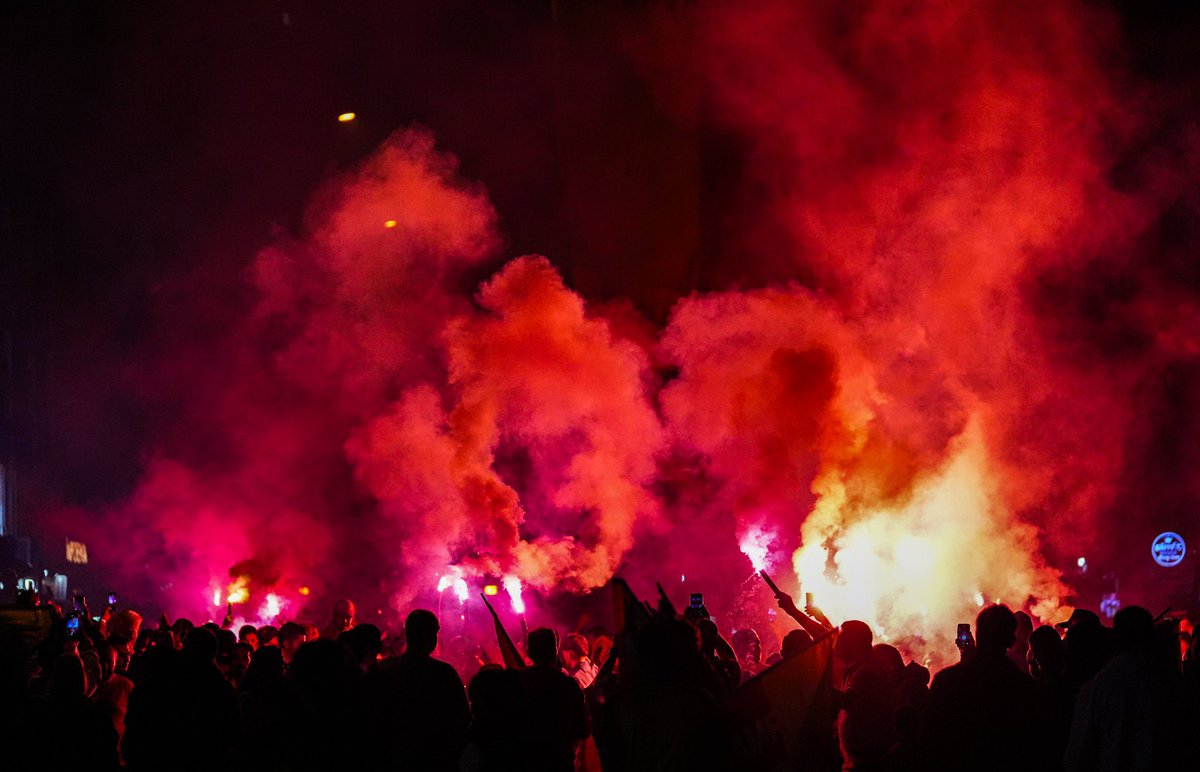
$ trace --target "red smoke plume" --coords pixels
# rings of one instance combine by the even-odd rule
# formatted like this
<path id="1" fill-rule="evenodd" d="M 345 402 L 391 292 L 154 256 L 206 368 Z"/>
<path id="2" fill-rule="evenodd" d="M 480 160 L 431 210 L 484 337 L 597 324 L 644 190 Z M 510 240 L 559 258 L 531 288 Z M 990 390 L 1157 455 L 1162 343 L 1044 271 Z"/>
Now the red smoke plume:
<path id="1" fill-rule="evenodd" d="M 945 649 L 955 622 L 971 618 L 979 604 L 999 600 L 1048 618 L 1068 592 L 1042 556 L 1046 528 L 1078 535 L 1118 500 L 1127 447 L 1147 430 L 1133 399 L 1154 370 L 1197 352 L 1194 300 L 1147 282 L 1128 312 L 1150 341 L 1110 370 L 1111 357 L 1071 330 L 1088 277 L 1129 269 L 1140 257 L 1136 243 L 1162 209 L 1174 183 L 1156 166 L 1137 190 L 1116 183 L 1113 168 L 1139 127 L 1130 110 L 1139 94 L 1124 73 L 1116 24 L 1104 13 L 1076 3 L 763 3 L 712 3 L 654 13 L 626 42 L 663 105 L 695 121 L 669 98 L 673 81 L 704 84 L 700 128 L 735 140 L 739 173 L 716 213 L 723 245 L 710 271 L 720 286 L 679 299 L 658 337 L 629 333 L 650 325 L 577 296 L 546 257 L 518 257 L 475 286 L 502 257 L 496 216 L 481 189 L 460 180 L 454 163 L 424 131 L 400 131 L 357 172 L 332 182 L 317 196 L 305 233 L 264 249 L 250 267 L 254 298 L 219 348 L 220 375 L 207 376 L 134 497 L 108 520 L 162 535 L 135 563 L 167 559 L 179 578 L 169 594 L 183 611 L 211 603 L 212 583 L 244 559 L 262 566 L 251 591 L 354 577 L 406 605 L 454 568 L 469 575 L 514 576 L 545 593 L 602 586 L 632 553 L 667 572 L 677 557 L 635 553 L 642 536 L 727 554 L 726 573 L 749 573 L 737 552 L 739 538 L 762 560 L 788 565 L 832 617 L 865 618 L 888 638 Z M 728 528 L 688 531 L 698 521 Z"/>

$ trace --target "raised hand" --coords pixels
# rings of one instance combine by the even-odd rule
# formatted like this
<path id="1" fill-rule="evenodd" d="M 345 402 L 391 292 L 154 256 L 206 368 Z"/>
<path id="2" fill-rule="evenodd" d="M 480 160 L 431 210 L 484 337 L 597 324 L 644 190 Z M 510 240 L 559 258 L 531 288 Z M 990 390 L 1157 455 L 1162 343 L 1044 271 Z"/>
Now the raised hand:
<path id="1" fill-rule="evenodd" d="M 764 569 L 758 573 L 768 586 L 774 595 L 780 608 L 789 616 L 795 619 L 800 612 L 793 599 L 790 595 L 778 587 Z"/>

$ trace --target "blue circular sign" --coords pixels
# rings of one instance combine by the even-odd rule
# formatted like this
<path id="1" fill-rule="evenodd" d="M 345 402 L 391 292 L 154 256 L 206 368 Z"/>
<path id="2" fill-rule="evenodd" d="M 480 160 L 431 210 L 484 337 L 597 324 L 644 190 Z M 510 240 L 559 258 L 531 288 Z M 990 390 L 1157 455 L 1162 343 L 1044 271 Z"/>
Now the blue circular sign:
<path id="1" fill-rule="evenodd" d="M 1186 553 L 1186 546 L 1184 540 L 1179 534 L 1172 532 L 1162 532 L 1152 542 L 1152 556 L 1155 562 L 1161 566 L 1170 567 L 1180 564 Z"/>

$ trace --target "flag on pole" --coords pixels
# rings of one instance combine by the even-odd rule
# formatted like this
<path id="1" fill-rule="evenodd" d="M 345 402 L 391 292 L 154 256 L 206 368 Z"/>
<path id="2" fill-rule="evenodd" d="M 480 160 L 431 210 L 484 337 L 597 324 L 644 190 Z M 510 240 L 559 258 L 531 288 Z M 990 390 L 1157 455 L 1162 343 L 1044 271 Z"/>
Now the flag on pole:
<path id="1" fill-rule="evenodd" d="M 632 637 L 651 619 L 651 615 L 645 604 L 636 597 L 623 579 L 615 578 L 611 580 L 613 592 L 615 632 L 617 640 L 627 635 Z"/>
<path id="2" fill-rule="evenodd" d="M 526 667 L 525 661 L 502 624 L 497 613 L 484 594 L 480 594 L 494 622 L 498 643 L 506 669 L 522 669 Z"/>
<path id="3" fill-rule="evenodd" d="M 804 652 L 774 665 L 745 683 L 728 698 L 727 705 L 733 723 L 739 762 L 746 768 L 766 772 L 805 772 L 836 768 L 840 759 L 834 731 L 836 716 L 833 697 L 832 668 L 833 633 L 819 638 Z"/>

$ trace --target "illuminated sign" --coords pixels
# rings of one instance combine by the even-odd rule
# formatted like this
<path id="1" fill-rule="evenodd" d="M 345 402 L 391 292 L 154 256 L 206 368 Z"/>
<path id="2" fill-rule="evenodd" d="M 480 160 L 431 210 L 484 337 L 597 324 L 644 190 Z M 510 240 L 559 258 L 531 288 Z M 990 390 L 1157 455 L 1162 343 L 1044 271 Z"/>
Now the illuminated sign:
<path id="1" fill-rule="evenodd" d="M 68 540 L 66 543 L 66 560 L 71 563 L 86 565 L 88 562 L 87 548 L 85 543 L 77 541 Z"/>
<path id="2" fill-rule="evenodd" d="M 1162 532 L 1152 542 L 1152 556 L 1155 562 L 1161 566 L 1170 567 L 1180 564 L 1186 553 L 1186 546 L 1184 540 L 1179 534 L 1172 532 Z"/>

